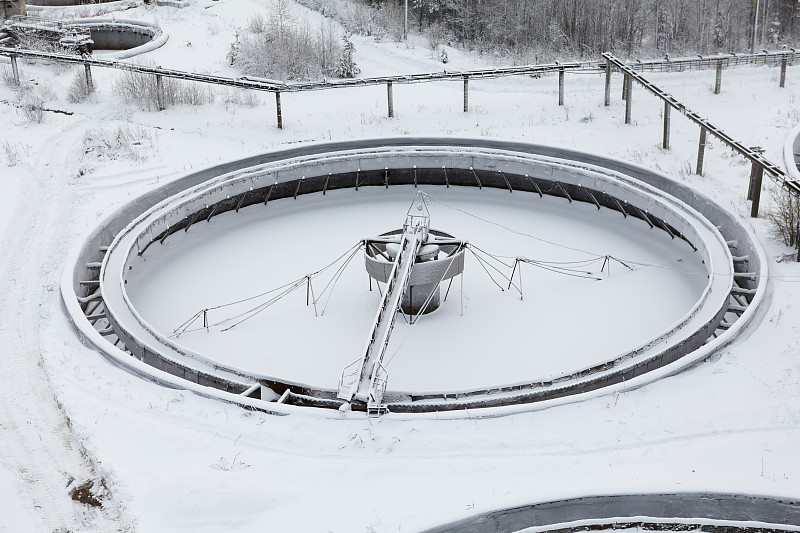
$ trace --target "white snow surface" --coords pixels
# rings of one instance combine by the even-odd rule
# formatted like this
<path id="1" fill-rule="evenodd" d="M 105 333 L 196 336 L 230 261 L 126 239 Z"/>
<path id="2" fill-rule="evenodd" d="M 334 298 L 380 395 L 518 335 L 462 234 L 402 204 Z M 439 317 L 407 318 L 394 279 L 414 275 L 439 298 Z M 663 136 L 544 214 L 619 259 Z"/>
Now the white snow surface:
<path id="1" fill-rule="evenodd" d="M 632 125 L 624 126 L 619 76 L 615 76 L 612 106 L 604 108 L 601 75 L 566 74 L 566 106 L 556 107 L 556 78 L 510 78 L 470 82 L 470 113 L 463 114 L 460 82 L 394 86 L 395 119 L 387 119 L 384 86 L 283 95 L 284 130 L 276 130 L 273 98 L 262 94 L 262 106 L 250 108 L 227 102 L 221 93 L 214 104 L 147 113 L 120 101 L 112 85 L 119 72 L 93 69 L 97 94 L 87 103 L 69 104 L 64 96 L 74 71 L 22 63 L 23 79 L 37 91 L 52 88 L 46 106 L 74 114 L 46 113 L 43 124 L 27 123 L 14 90 L 0 85 L 0 137 L 23 156 L 13 168 L 0 149 L 0 174 L 4 188 L 0 208 L 0 344 L 3 354 L 0 394 L 0 531 L 301 531 L 306 532 L 415 531 L 482 511 L 585 494 L 711 490 L 800 497 L 800 397 L 799 266 L 784 257 L 794 253 L 772 238 L 763 219 L 750 219 L 746 194 L 749 165 L 713 140 L 707 148 L 704 177 L 692 174 L 699 130 L 674 113 L 671 151 L 659 149 L 662 103 L 634 87 Z M 628 392 L 536 412 L 485 420 L 321 420 L 307 413 L 276 418 L 146 382 L 113 365 L 80 342 L 62 311 L 57 285 L 68 254 L 99 219 L 138 194 L 191 169 L 297 142 L 409 133 L 501 137 L 573 147 L 627 159 L 661 171 L 714 198 L 751 228 L 768 251 L 771 275 L 764 309 L 747 334 L 706 362 L 670 378 Z M 721 95 L 712 95 L 714 71 L 648 75 L 651 79 L 747 145 L 761 145 L 772 162 L 779 163 L 784 136 L 800 117 L 800 67 L 789 67 L 786 89 L 778 88 L 776 68 L 725 70 Z M 163 66 L 233 75 L 224 58 L 235 29 L 266 5 L 256 0 L 199 1 L 184 9 L 141 7 L 127 11 L 125 17 L 157 20 L 170 37 L 168 44 L 141 59 Z M 432 70 L 436 62 L 417 39 L 415 47 L 357 39 L 356 59 L 366 75 Z M 101 510 L 70 500 L 68 487 L 89 480 L 107 486 Z M 88 132 L 100 130 L 116 142 L 113 158 L 87 147 Z M 462 54 L 457 68 L 485 66 L 485 59 Z"/>
<path id="2" fill-rule="evenodd" d="M 642 221 L 584 203 L 568 204 L 567 199 L 524 194 L 509 196 L 508 190 L 463 190 L 427 186 L 433 227 L 454 233 L 512 265 L 517 257 L 564 263 L 595 259 L 583 268 L 601 280 L 583 278 L 523 265 L 522 301 L 515 288 L 501 292 L 495 281 L 507 290 L 511 269 L 481 254 L 495 282 L 472 255 L 468 259 L 464 295 L 464 316 L 460 316 L 460 280 L 455 281 L 447 301 L 412 327 L 399 316 L 385 358 L 391 389 L 410 391 L 442 391 L 495 386 L 526 381 L 544 381 L 614 359 L 671 328 L 697 302 L 707 282 L 707 271 L 685 241 L 673 240 L 664 232 L 654 231 Z M 378 189 L 343 190 L 272 202 L 219 216 L 186 232 L 178 232 L 161 247 L 153 247 L 126 277 L 128 294 L 143 318 L 167 336 L 200 310 L 252 297 L 316 271 L 346 252 L 366 234 L 376 235 L 401 227 L 415 188 L 407 186 Z M 233 318 L 265 302 L 276 293 L 207 313 L 210 324 L 232 318 L 207 332 L 199 320 L 177 342 L 209 357 L 239 368 L 334 390 L 344 367 L 360 356 L 381 296 L 376 289 L 369 293 L 361 252 L 335 284 L 333 294 L 320 294 L 334 276 L 336 269 L 314 280 L 320 318 L 306 304 L 306 285 L 232 330 Z M 631 265 L 632 271 L 613 260 L 610 271 L 599 272 L 607 254 Z M 641 312 L 658 301 L 658 313 Z M 442 299 L 448 287 L 442 284 Z"/>

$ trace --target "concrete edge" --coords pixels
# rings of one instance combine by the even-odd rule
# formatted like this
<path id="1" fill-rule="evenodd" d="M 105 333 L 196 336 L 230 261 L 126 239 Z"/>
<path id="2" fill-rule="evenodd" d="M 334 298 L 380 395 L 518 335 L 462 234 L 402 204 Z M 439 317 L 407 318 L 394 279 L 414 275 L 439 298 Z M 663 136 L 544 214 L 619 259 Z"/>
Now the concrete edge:
<path id="1" fill-rule="evenodd" d="M 479 513 L 447 524 L 426 529 L 422 533 L 511 533 L 516 532 L 537 533 L 557 530 L 576 531 L 595 529 L 588 526 L 600 526 L 596 529 L 616 529 L 616 524 L 645 523 L 678 526 L 717 526 L 743 530 L 764 527 L 771 529 L 790 531 L 800 531 L 800 500 L 782 497 L 725 493 L 690 492 L 684 493 L 623 494 L 613 495 L 590 495 L 546 502 L 541 502 Z"/>
<path id="2" fill-rule="evenodd" d="M 211 191 L 221 198 L 238 194 L 242 191 L 230 190 L 229 186 L 242 187 L 255 183 L 250 176 L 253 172 L 246 168 L 243 172 L 227 174 L 223 179 L 216 179 L 185 191 L 179 195 L 168 198 L 158 204 L 129 224 L 117 237 L 109 247 L 106 258 L 117 251 L 121 238 L 135 232 L 141 233 L 159 234 L 163 228 L 169 226 L 168 217 L 174 217 L 176 213 L 189 203 L 214 205 L 214 201 L 207 199 L 204 195 Z M 123 299 L 128 311 L 153 341 L 157 342 L 177 354 L 188 357 L 192 360 L 212 367 L 216 370 L 228 371 L 238 377 L 251 376 L 256 380 L 266 380 L 283 381 L 272 376 L 262 375 L 236 367 L 209 360 L 201 354 L 178 345 L 154 329 L 134 308 L 126 294 L 123 283 L 123 273 L 120 274 L 118 281 L 123 293 Z M 626 352 L 614 355 L 609 361 L 619 360 L 621 365 L 614 365 L 615 372 L 641 358 L 632 355 L 644 350 L 648 358 L 655 357 L 647 348 L 657 343 L 665 342 L 667 338 L 676 336 L 680 337 L 684 326 L 706 303 L 710 293 L 715 294 L 710 287 L 719 282 L 713 274 L 716 268 L 710 256 L 706 256 L 705 261 L 711 273 L 708 285 L 698 301 L 687 314 L 666 329 L 640 345 L 633 346 Z M 578 182 L 589 177 L 597 181 L 610 179 L 619 184 L 625 184 L 626 178 L 614 172 L 603 173 L 601 168 L 594 169 L 584 165 L 573 165 L 548 158 L 542 158 L 532 155 L 528 158 L 521 159 L 521 163 L 533 166 L 546 160 L 556 167 L 565 169 Z M 726 247 L 723 239 L 701 214 L 679 202 L 671 201 L 673 213 L 686 212 L 683 216 L 694 216 L 698 219 L 684 218 L 685 223 L 694 230 L 699 241 L 695 243 L 705 253 L 710 253 L 711 243 L 706 241 L 695 228 L 695 224 L 706 225 L 721 241 L 716 244 L 723 249 L 730 263 L 730 254 Z M 654 209 L 652 194 L 659 191 L 640 182 L 629 182 L 625 188 L 630 194 L 634 191 L 644 199 L 649 199 L 651 213 Z M 498 163 L 520 159 L 495 150 L 488 152 L 474 152 L 472 157 L 495 156 L 491 160 Z M 101 288 L 106 302 L 106 311 L 112 317 L 112 322 L 134 338 L 136 337 L 129 327 L 121 324 L 108 299 L 105 290 Z M 271 179 L 274 171 L 277 180 L 282 181 L 287 178 L 277 177 L 278 168 L 296 167 L 292 160 L 282 164 L 273 164 L 257 173 L 265 172 Z M 404 156 L 406 150 L 384 151 L 380 150 L 370 154 L 370 159 L 386 157 L 387 152 L 393 161 Z M 324 164 L 325 158 L 305 159 L 301 165 L 297 165 L 298 172 L 307 173 L 309 163 Z M 123 264 L 123 272 L 128 270 L 128 264 L 135 259 L 134 241 L 124 252 L 127 256 Z M 412 159 L 428 156 L 432 153 L 434 158 L 443 152 L 431 148 L 427 150 L 414 150 Z M 336 160 L 344 159 L 352 162 L 358 153 L 339 152 L 334 155 Z M 424 395 L 433 395 L 439 393 L 451 395 L 460 391 L 424 391 Z M 147 348 L 156 352 L 161 350 L 138 337 L 137 344 L 144 342 Z M 365 169 L 369 166 L 363 154 L 358 160 L 361 167 Z M 101 280 L 108 276 L 103 269 L 100 276 Z M 726 294 L 730 292 L 731 279 L 728 283 Z M 513 384 L 502 384 L 503 388 L 513 386 Z M 591 379 L 599 379 L 599 375 L 592 375 Z M 722 293 L 717 292 L 717 299 L 721 297 Z M 727 298 L 718 305 L 725 305 Z M 302 386 L 310 390 L 316 387 Z M 543 381 L 551 381 L 546 376 Z M 670 220 L 676 227 L 676 222 Z"/>
<path id="3" fill-rule="evenodd" d="M 795 152 L 800 153 L 800 124 L 798 124 L 790 130 L 786 137 L 783 148 L 783 153 L 784 165 L 788 174 L 793 181 L 800 181 L 800 174 L 794 154 Z M 797 144 L 798 149 L 794 149 Z"/>

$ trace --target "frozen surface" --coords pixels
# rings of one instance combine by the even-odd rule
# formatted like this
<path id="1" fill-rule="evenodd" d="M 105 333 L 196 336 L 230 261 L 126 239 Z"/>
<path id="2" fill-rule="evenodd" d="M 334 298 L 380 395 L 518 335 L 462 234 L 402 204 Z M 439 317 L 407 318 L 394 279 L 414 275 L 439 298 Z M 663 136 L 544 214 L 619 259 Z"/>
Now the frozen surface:
<path id="1" fill-rule="evenodd" d="M 113 84 L 120 72 L 92 69 L 97 92 L 87 103 L 70 104 L 64 96 L 76 71 L 20 63 L 29 90 L 53 89 L 45 106 L 74 114 L 46 113 L 43 124 L 29 123 L 17 104 L 24 96 L 0 84 L 0 137 L 23 156 L 13 168 L 0 149 L 1 206 L 7 214 L 0 228 L 0 344 L 3 348 L 3 371 L 0 375 L 0 485 L 7 487 L 0 523 L 11 531 L 261 532 L 266 530 L 328 533 L 416 531 L 485 510 L 590 493 L 710 490 L 800 497 L 800 335 L 800 266 L 784 259 L 794 251 L 773 240 L 763 219 L 750 219 L 746 194 L 749 165 L 712 140 L 707 147 L 704 176 L 693 175 L 698 129 L 673 112 L 672 151 L 660 150 L 662 104 L 636 87 L 633 91 L 633 125 L 624 126 L 619 75 L 613 77 L 612 106 L 603 107 L 602 75 L 567 73 L 565 106 L 558 108 L 555 76 L 470 81 L 470 113 L 462 113 L 462 85 L 457 82 L 393 87 L 396 118 L 386 119 L 386 87 L 282 95 L 284 130 L 275 129 L 274 98 L 261 94 L 259 107 L 246 107 L 222 90 L 212 105 L 172 107 L 163 112 L 143 111 L 120 100 Z M 290 143 L 400 134 L 442 134 L 500 137 L 575 147 L 640 163 L 696 188 L 739 216 L 766 247 L 770 264 L 769 297 L 755 330 L 695 368 L 637 390 L 544 411 L 493 420 L 442 421 L 320 420 L 304 415 L 276 418 L 160 387 L 127 374 L 82 344 L 63 315 L 57 287 L 68 252 L 99 219 L 141 192 L 192 169 Z M 777 68 L 725 70 L 721 95 L 713 95 L 714 71 L 649 75 L 660 85 L 747 145 L 761 145 L 770 160 L 779 164 L 785 134 L 800 118 L 800 67 L 789 67 L 786 89 L 778 89 Z M 224 58 L 234 34 L 265 3 L 255 0 L 199 1 L 182 10 L 144 6 L 126 11 L 125 17 L 157 20 L 171 37 L 166 45 L 141 60 L 168 67 L 233 75 Z M 406 46 L 359 39 L 355 58 L 367 75 L 431 71 L 435 62 L 420 39 Z M 110 490 L 102 511 L 72 502 L 66 489 L 68 479 L 102 478 Z M 462 55 L 457 68 L 485 67 L 485 58 Z M 768 205 L 771 185 L 766 179 L 762 205 Z M 338 288 L 329 311 L 344 303 Z M 467 288 L 479 279 L 470 267 Z M 102 151 L 104 137 L 115 149 Z"/>
<path id="2" fill-rule="evenodd" d="M 11 533 L 30 531 L 34 531 L 35 527 L 33 508 L 24 496 L 25 490 L 17 472 L 9 471 L 3 462 L 2 454 L 0 454 L 0 499 L 3 503 L 2 514 L 0 514 L 0 531 Z"/>
<path id="3" fill-rule="evenodd" d="M 668 329 L 694 305 L 707 282 L 706 270 L 688 244 L 633 218 L 624 219 L 618 212 L 547 196 L 491 190 L 428 187 L 432 225 L 500 258 L 503 263 L 478 255 L 500 286 L 507 289 L 515 257 L 563 264 L 576 271 L 564 275 L 526 264 L 521 266 L 523 300 L 514 288 L 503 292 L 473 255 L 468 257 L 464 286 L 464 316 L 460 315 L 460 280 L 455 280 L 446 303 L 411 327 L 399 316 L 386 357 L 392 389 L 420 391 L 462 389 L 552 378 L 612 359 Z M 413 186 L 334 191 L 269 202 L 219 216 L 170 237 L 163 246 L 151 247 L 126 280 L 134 307 L 164 335 L 169 335 L 198 311 L 241 300 L 287 284 L 329 264 L 363 238 L 400 228 L 415 190 Z M 182 345 L 238 368 L 334 389 L 344 367 L 360 356 L 380 298 L 377 289 L 370 293 L 360 251 L 330 293 L 320 294 L 334 276 L 334 267 L 312 282 L 322 317 L 306 306 L 307 284 L 247 321 L 226 330 L 236 319 L 205 331 L 198 322 L 178 339 Z M 209 323 L 216 324 L 264 303 L 275 294 L 208 312 Z M 633 271 L 613 260 L 610 271 L 600 272 L 606 254 L 630 265 Z M 582 266 L 567 264 L 589 259 L 595 262 Z M 592 279 L 576 277 L 592 271 Z"/>

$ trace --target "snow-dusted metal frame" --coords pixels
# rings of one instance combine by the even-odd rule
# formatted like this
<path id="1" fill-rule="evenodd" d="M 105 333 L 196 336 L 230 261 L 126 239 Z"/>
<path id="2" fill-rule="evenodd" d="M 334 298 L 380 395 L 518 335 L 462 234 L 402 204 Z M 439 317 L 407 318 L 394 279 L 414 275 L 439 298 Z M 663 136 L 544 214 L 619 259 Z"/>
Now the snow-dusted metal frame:
<path id="1" fill-rule="evenodd" d="M 489 416 L 544 407 L 638 386 L 696 363 L 731 341 L 753 315 L 763 294 L 766 262 L 755 240 L 728 212 L 696 192 L 656 172 L 618 160 L 565 149 L 497 140 L 436 138 L 395 138 L 307 145 L 232 162 L 193 173 L 131 202 L 106 220 L 76 253 L 75 262 L 65 273 L 62 290 L 69 313 L 85 338 L 112 360 L 161 383 L 276 413 L 289 413 L 298 407 L 240 395 L 257 382 L 281 396 L 290 387 L 296 404 L 336 407 L 335 391 L 322 391 L 264 376 L 253 376 L 236 368 L 224 367 L 175 345 L 152 330 L 125 300 L 124 291 L 114 297 L 113 287 L 124 287 L 123 273 L 146 247 L 168 237 L 175 228 L 186 227 L 189 216 L 213 205 L 237 210 L 255 190 L 303 193 L 330 188 L 351 187 L 342 181 L 358 167 L 364 174 L 374 166 L 383 187 L 386 163 L 391 161 L 392 184 L 409 183 L 410 174 L 401 174 L 424 161 L 428 170 L 447 168 L 465 170 L 463 182 L 450 171 L 451 184 L 476 186 L 470 168 L 503 176 L 481 178 L 484 186 L 533 191 L 540 189 L 533 181 L 557 183 L 578 200 L 612 206 L 626 201 L 667 232 L 684 236 L 705 258 L 711 274 L 702 298 L 686 316 L 647 347 L 638 347 L 607 367 L 551 383 L 523 383 L 482 391 L 449 391 L 452 397 L 445 401 L 439 392 L 426 397 L 386 392 L 394 416 L 404 416 L 397 411 L 451 411 L 447 416 L 463 416 L 468 406 L 472 415 Z M 104 254 L 100 249 L 114 241 L 113 251 L 127 238 L 123 254 L 112 253 L 116 266 L 109 268 L 110 259 L 103 263 L 104 297 L 111 308 L 104 333 L 115 332 L 138 359 L 112 345 L 90 325 L 77 298 L 91 298 L 91 278 Z M 739 292 L 738 320 L 733 321 L 728 308 L 733 292 Z M 122 325 L 115 315 L 127 309 L 130 315 Z M 666 350 L 646 351 L 663 343 L 670 344 Z M 726 245 L 736 247 L 737 258 L 731 257 Z M 163 357 L 163 350 L 178 358 Z M 346 416 L 323 410 L 329 416 Z M 248 203 L 265 201 L 249 198 Z"/>

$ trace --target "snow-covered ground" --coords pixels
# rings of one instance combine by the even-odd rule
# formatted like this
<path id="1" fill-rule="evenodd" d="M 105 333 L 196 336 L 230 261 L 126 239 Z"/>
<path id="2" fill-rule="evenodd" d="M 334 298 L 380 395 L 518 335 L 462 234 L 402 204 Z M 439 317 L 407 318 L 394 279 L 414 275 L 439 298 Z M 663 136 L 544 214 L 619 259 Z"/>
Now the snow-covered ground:
<path id="1" fill-rule="evenodd" d="M 749 165 L 713 140 L 706 153 L 705 176 L 692 175 L 699 130 L 673 113 L 672 151 L 659 148 L 662 105 L 634 87 L 632 126 L 624 126 L 619 77 L 615 77 L 613 106 L 604 108 L 601 75 L 567 74 L 566 106 L 558 108 L 555 77 L 520 77 L 470 82 L 470 113 L 463 114 L 460 82 L 394 86 L 395 119 L 386 118 L 386 88 L 378 87 L 283 95 L 284 130 L 276 129 L 273 97 L 261 94 L 262 106 L 251 108 L 230 101 L 221 91 L 214 104 L 149 112 L 121 103 L 112 85 L 119 72 L 93 69 L 98 92 L 88 103 L 69 104 L 64 96 L 74 71 L 22 63 L 23 79 L 48 101 L 46 106 L 73 114 L 47 113 L 41 125 L 26 120 L 14 91 L 0 85 L 0 251 L 0 342 L 3 358 L 0 398 L 0 531 L 306 531 L 311 532 L 414 531 L 485 510 L 578 495 L 621 492 L 714 490 L 800 497 L 800 325 L 798 264 L 782 259 L 790 250 L 771 239 L 763 219 L 751 220 L 745 198 Z M 574 147 L 623 158 L 660 170 L 704 192 L 735 213 L 759 236 L 770 260 L 769 294 L 763 311 L 748 333 L 710 360 L 680 374 L 636 390 L 546 410 L 496 419 L 451 421 L 321 420 L 307 414 L 272 417 L 148 383 L 119 369 L 80 342 L 64 316 L 57 287 L 68 252 L 99 219 L 138 194 L 191 169 L 295 142 L 409 133 L 502 137 Z M 745 144 L 763 146 L 772 162 L 779 163 L 784 136 L 800 117 L 800 67 L 790 67 L 786 89 L 778 89 L 777 69 L 758 68 L 724 71 L 722 95 L 712 95 L 713 71 L 648 76 Z M 168 44 L 142 59 L 166 67 L 233 75 L 224 58 L 236 28 L 266 4 L 253 0 L 198 1 L 186 9 L 141 7 L 124 12 L 124 17 L 157 20 L 170 36 Z M 417 39 L 415 47 L 356 39 L 356 59 L 366 75 L 437 70 L 443 67 Z M 68 489 L 101 479 L 106 487 L 103 509 L 71 501 Z M 483 67 L 485 59 L 452 53 L 453 68 Z"/>

